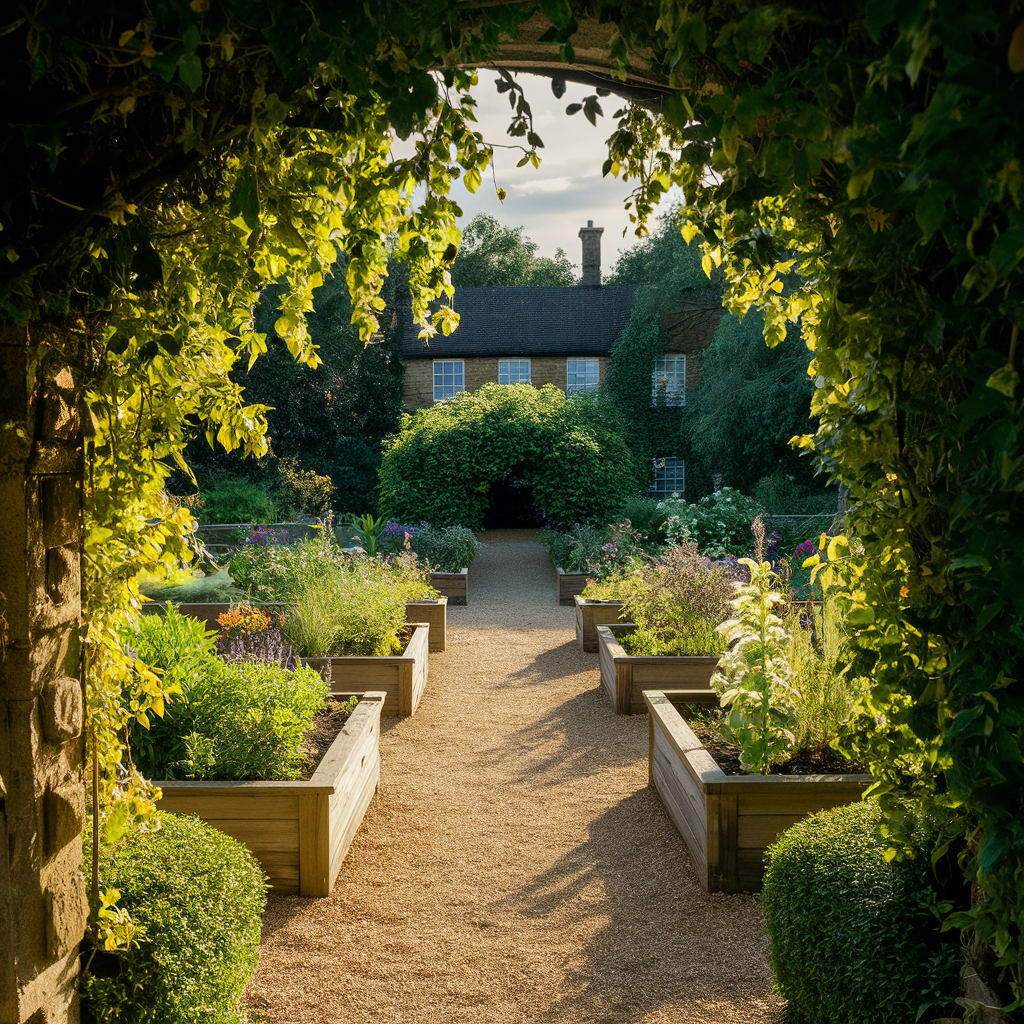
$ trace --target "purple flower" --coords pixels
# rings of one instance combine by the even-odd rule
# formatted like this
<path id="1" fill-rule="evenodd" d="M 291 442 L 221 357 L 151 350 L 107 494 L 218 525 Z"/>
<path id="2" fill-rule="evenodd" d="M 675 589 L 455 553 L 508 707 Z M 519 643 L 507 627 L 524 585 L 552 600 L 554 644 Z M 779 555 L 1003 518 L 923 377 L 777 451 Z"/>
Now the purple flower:
<path id="1" fill-rule="evenodd" d="M 815 550 L 815 544 L 813 540 L 806 540 L 798 545 L 795 549 L 793 556 L 794 560 L 804 560 L 812 555 Z"/>

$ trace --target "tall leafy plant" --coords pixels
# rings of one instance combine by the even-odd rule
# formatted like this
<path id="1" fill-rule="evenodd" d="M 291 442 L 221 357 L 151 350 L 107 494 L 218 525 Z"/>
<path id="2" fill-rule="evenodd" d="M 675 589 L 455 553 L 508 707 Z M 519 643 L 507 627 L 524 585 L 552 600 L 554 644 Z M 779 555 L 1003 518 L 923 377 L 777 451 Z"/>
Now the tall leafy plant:
<path id="1" fill-rule="evenodd" d="M 795 744 L 794 728 L 797 722 L 796 695 L 792 685 L 792 670 L 787 656 L 790 638 L 784 623 L 777 611 L 786 598 L 776 587 L 777 581 L 769 562 L 739 559 L 750 572 L 750 583 L 736 583 L 736 594 L 732 602 L 734 616 L 719 627 L 730 647 L 720 660 L 711 682 L 729 711 L 722 724 L 722 732 L 741 747 L 741 764 L 747 771 L 766 775 L 774 764 L 789 759 Z"/>

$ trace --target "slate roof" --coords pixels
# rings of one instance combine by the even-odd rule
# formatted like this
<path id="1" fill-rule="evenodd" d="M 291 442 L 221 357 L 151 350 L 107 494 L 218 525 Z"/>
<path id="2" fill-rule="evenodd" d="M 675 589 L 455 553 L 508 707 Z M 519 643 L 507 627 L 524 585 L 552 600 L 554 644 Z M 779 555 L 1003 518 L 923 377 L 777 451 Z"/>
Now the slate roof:
<path id="1" fill-rule="evenodd" d="M 608 355 L 628 321 L 636 289 L 630 286 L 576 287 L 517 286 L 513 287 L 457 287 L 451 304 L 460 315 L 460 326 L 449 336 L 435 335 L 426 346 L 418 337 L 419 329 L 406 306 L 402 338 L 402 359 L 487 356 L 599 356 Z"/>

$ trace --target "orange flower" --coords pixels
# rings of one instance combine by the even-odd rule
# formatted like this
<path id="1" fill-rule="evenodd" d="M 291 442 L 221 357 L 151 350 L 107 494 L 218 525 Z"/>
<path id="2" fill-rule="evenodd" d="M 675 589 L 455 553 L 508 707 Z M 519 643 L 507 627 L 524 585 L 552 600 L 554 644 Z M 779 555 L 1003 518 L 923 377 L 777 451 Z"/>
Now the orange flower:
<path id="1" fill-rule="evenodd" d="M 909 597 L 909 589 L 906 585 L 900 587 L 900 597 L 904 599 Z"/>

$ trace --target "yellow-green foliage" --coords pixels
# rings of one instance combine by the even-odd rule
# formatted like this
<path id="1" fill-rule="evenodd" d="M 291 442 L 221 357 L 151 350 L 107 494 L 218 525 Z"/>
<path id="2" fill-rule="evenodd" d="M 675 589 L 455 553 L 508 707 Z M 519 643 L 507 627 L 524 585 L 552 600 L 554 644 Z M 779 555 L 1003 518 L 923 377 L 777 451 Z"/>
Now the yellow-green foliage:
<path id="1" fill-rule="evenodd" d="M 391 559 L 360 557 L 351 557 L 342 565 L 333 565 L 321 579 L 304 584 L 296 593 L 294 604 L 285 615 L 284 634 L 301 657 L 319 657 L 349 655 L 390 655 L 400 652 L 403 645 L 399 635 L 405 628 L 405 602 L 422 598 L 433 592 L 424 584 L 421 570 L 414 557 L 402 556 Z"/>

